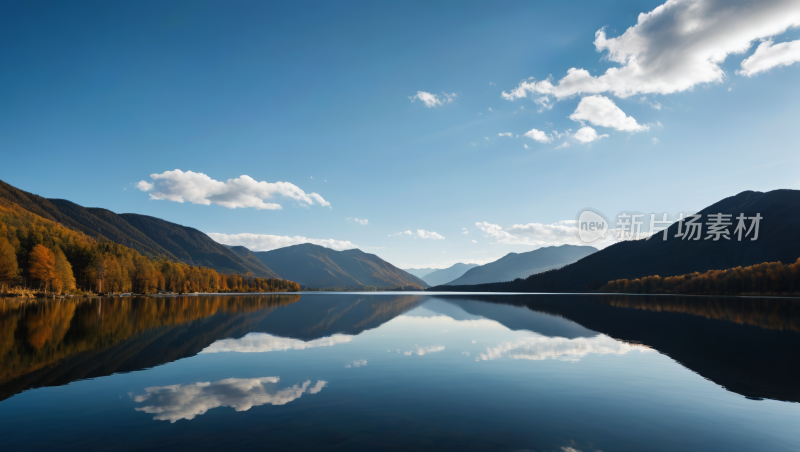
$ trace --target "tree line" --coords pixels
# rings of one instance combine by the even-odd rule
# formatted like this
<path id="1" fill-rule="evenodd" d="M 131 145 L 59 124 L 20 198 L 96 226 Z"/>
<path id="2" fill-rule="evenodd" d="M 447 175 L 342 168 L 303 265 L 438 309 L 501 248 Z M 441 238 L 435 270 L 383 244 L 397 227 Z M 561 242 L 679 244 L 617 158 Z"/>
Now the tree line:
<path id="1" fill-rule="evenodd" d="M 29 212 L 15 205 L 0 205 L 0 289 L 23 286 L 58 294 L 82 292 L 105 293 L 131 293 L 150 294 L 162 291 L 179 293 L 210 292 L 295 292 L 301 290 L 296 282 L 272 278 L 260 278 L 250 275 L 222 274 L 210 268 L 193 266 L 164 259 L 151 259 L 128 247 L 109 241 L 95 239 Z"/>
<path id="2" fill-rule="evenodd" d="M 737 267 L 725 270 L 712 270 L 702 273 L 698 272 L 676 276 L 664 277 L 657 275 L 630 280 L 622 279 L 608 282 L 601 290 L 606 292 L 656 294 L 664 293 L 687 294 L 788 294 L 800 292 L 800 259 L 791 264 L 784 264 L 780 262 L 768 262 L 745 267 Z"/>

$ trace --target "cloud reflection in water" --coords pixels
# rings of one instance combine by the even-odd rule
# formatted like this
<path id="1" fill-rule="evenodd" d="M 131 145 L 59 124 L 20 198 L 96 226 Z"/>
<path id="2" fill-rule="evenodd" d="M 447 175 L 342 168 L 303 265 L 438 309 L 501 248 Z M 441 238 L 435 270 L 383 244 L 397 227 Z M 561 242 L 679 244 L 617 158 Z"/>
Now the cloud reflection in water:
<path id="1" fill-rule="evenodd" d="M 322 379 L 312 386 L 309 379 L 301 385 L 297 384 L 280 390 L 272 390 L 279 381 L 279 377 L 264 377 L 262 378 L 231 378 L 212 382 L 200 382 L 184 385 L 175 385 L 145 388 L 145 394 L 134 397 L 135 402 L 150 404 L 134 410 L 156 415 L 153 420 L 167 420 L 173 423 L 181 419 L 191 420 L 213 408 L 222 407 L 231 407 L 238 411 L 248 411 L 252 406 L 271 405 L 283 405 L 298 398 L 304 393 L 315 394 L 328 384 Z"/>

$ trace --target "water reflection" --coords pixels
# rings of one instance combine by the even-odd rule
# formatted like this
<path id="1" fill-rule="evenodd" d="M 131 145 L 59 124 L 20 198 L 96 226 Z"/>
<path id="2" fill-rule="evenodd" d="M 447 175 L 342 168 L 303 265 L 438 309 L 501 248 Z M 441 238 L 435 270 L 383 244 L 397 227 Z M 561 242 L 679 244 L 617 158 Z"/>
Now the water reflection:
<path id="1" fill-rule="evenodd" d="M 580 359 L 590 354 L 606 355 L 610 354 L 621 355 L 634 351 L 646 352 L 651 351 L 649 347 L 636 344 L 631 344 L 613 339 L 605 335 L 600 335 L 590 338 L 580 338 L 570 339 L 558 337 L 549 337 L 533 334 L 513 341 L 505 341 L 494 346 L 488 347 L 486 351 L 477 355 L 476 361 L 497 359 L 503 357 L 507 357 L 512 359 L 539 360 L 552 359 L 576 362 Z"/>
<path id="2" fill-rule="evenodd" d="M 437 331 L 447 334 L 460 328 L 481 331 L 481 342 L 474 348 L 456 348 L 453 352 L 482 362 L 502 358 L 534 360 L 578 360 L 590 354 L 623 355 L 635 350 L 660 352 L 721 386 L 748 397 L 800 401 L 800 361 L 794 358 L 800 345 L 800 302 L 784 299 L 598 295 L 422 295 L 306 294 L 294 295 L 203 296 L 199 297 L 71 300 L 25 302 L 0 298 L 0 401 L 28 388 L 65 384 L 77 380 L 149 368 L 194 355 L 227 352 L 249 353 L 334 348 L 350 343 L 365 332 L 394 321 L 410 331 Z M 450 344 L 432 337 L 424 343 L 392 344 L 383 347 L 404 355 L 445 354 Z M 351 356 L 339 364 L 352 363 L 363 356 Z"/>
<path id="3" fill-rule="evenodd" d="M 200 352 L 201 354 L 210 353 L 230 352 L 245 353 L 257 353 L 277 351 L 298 350 L 321 347 L 329 347 L 338 344 L 347 343 L 353 340 L 354 336 L 341 334 L 337 334 L 327 337 L 305 341 L 289 338 L 284 338 L 265 333 L 249 333 L 243 337 L 238 339 L 224 339 L 215 342 Z"/>
<path id="4" fill-rule="evenodd" d="M 210 409 L 221 407 L 231 407 L 238 412 L 247 411 L 254 406 L 268 405 L 283 405 L 299 398 L 305 393 L 314 394 L 319 393 L 328 382 L 321 380 L 312 386 L 310 380 L 277 391 L 274 386 L 280 381 L 280 377 L 264 377 L 262 378 L 231 378 L 213 382 L 200 382 L 184 385 L 175 385 L 145 388 L 145 394 L 133 397 L 137 403 L 147 403 L 147 406 L 135 408 L 137 411 L 154 414 L 153 420 L 167 420 L 173 423 L 182 419 L 190 420 L 205 413 Z"/>

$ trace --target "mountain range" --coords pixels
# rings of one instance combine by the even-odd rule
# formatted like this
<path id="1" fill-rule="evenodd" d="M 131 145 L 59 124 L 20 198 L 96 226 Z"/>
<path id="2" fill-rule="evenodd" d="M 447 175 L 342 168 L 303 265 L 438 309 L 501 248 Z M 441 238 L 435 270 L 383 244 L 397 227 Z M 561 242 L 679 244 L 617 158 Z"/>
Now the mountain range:
<path id="1" fill-rule="evenodd" d="M 542 272 L 570 264 L 596 252 L 596 248 L 589 246 L 562 245 L 546 247 L 523 253 L 510 253 L 496 261 L 470 269 L 461 276 L 446 283 L 448 286 L 457 285 L 468 285 L 508 281 L 512 281 L 518 278 L 525 278 L 533 274 Z"/>
<path id="2" fill-rule="evenodd" d="M 267 278 L 280 278 L 279 275 L 253 256 L 244 256 L 216 242 L 199 230 L 145 215 L 131 214 L 117 214 L 108 210 L 99 208 L 86 208 L 64 199 L 49 199 L 20 190 L 0 180 L 0 202 L 15 204 L 30 212 L 100 240 L 106 239 L 134 249 L 146 256 L 153 258 L 164 258 L 196 266 L 204 266 L 223 273 L 245 274 L 249 272 L 255 276 Z"/>
<path id="3" fill-rule="evenodd" d="M 458 263 L 448 268 L 435 270 L 421 278 L 431 286 L 446 284 L 458 278 L 471 269 L 478 267 L 478 264 L 470 264 Z"/>
<path id="4" fill-rule="evenodd" d="M 635 279 L 653 275 L 671 276 L 748 266 L 766 262 L 794 263 L 800 255 L 800 191 L 783 189 L 766 192 L 746 191 L 713 204 L 700 211 L 703 228 L 699 241 L 677 236 L 679 227 L 686 229 L 682 224 L 674 223 L 667 230 L 667 239 L 660 233 L 649 240 L 635 240 L 619 242 L 562 268 L 535 274 L 523 280 L 491 284 L 469 285 L 449 285 L 435 290 L 491 292 L 573 292 L 597 290 L 610 281 L 620 279 Z M 730 215 L 729 239 L 714 240 L 708 234 L 709 215 L 718 213 Z M 741 214 L 748 218 L 761 217 L 757 240 L 753 240 L 755 228 L 740 241 L 735 231 L 738 222 L 735 218 Z M 754 227 L 753 220 L 747 220 L 746 228 Z"/>
<path id="5" fill-rule="evenodd" d="M 433 272 L 439 270 L 435 268 L 409 268 L 407 269 L 402 269 L 408 273 L 413 275 L 419 278 L 421 278 Z"/>
<path id="6" fill-rule="evenodd" d="M 308 288 L 360 288 L 366 286 L 389 288 L 422 289 L 430 286 L 421 279 L 396 267 L 373 254 L 369 254 L 357 249 L 337 251 L 317 245 L 306 243 L 268 251 L 253 252 L 254 256 L 267 266 L 274 269 L 283 277 Z"/>

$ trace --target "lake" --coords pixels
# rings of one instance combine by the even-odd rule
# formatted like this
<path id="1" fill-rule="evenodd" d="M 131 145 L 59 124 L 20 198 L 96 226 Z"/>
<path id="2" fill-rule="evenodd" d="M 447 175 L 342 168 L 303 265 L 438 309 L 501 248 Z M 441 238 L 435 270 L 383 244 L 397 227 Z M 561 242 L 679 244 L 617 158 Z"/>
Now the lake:
<path id="1" fill-rule="evenodd" d="M 83 299 L 29 302 L 0 299 L 0 450 L 233 450 L 242 449 L 367 451 L 382 450 L 599 451 L 750 450 L 799 451 L 800 442 L 800 299 L 600 295 L 494 295 L 403 293 L 304 293 L 300 294 Z"/>

